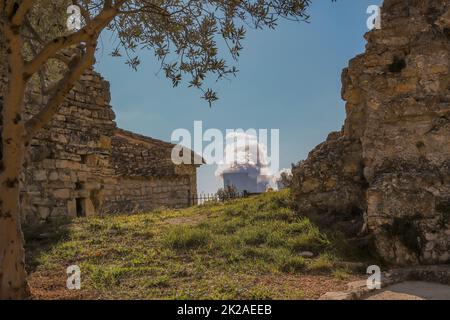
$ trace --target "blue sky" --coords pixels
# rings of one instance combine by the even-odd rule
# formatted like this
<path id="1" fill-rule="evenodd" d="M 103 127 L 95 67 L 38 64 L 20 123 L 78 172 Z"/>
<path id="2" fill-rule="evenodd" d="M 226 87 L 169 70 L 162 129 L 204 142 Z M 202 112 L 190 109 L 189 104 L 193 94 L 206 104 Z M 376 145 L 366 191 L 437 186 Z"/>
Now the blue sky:
<path id="1" fill-rule="evenodd" d="M 153 52 L 147 51 L 140 54 L 142 62 L 137 72 L 132 70 L 119 59 L 108 56 L 112 46 L 108 43 L 109 37 L 102 37 L 103 49 L 98 52 L 96 69 L 111 83 L 112 105 L 117 117 L 116 121 L 120 127 L 142 134 L 169 141 L 173 130 L 180 128 L 193 129 L 194 120 L 202 120 L 204 129 L 215 128 L 222 130 L 239 128 L 280 129 L 280 166 L 290 168 L 291 164 L 306 158 L 309 151 L 325 139 L 329 132 L 341 129 L 345 116 L 344 103 L 340 97 L 341 84 L 340 79 L 342 69 L 348 65 L 348 60 L 364 51 L 365 41 L 363 36 L 367 31 L 366 21 L 369 16 L 366 12 L 368 6 L 381 4 L 381 0 L 314 0 L 310 10 L 311 19 L 309 24 L 280 21 L 277 30 L 252 30 L 248 32 L 240 58 L 236 65 L 239 70 L 237 77 L 230 80 L 223 80 L 214 87 L 219 93 L 220 100 L 210 108 L 200 97 L 200 91 L 184 87 L 173 88 L 162 72 L 158 75 L 159 63 L 154 57 Z M 214 175 L 215 167 L 205 165 L 199 169 L 198 192 L 215 192 L 221 183 Z"/>

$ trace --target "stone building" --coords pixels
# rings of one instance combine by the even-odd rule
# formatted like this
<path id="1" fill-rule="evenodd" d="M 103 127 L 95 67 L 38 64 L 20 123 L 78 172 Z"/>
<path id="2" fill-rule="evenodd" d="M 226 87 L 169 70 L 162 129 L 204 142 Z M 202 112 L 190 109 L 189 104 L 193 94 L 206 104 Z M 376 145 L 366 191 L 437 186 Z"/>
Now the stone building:
<path id="1" fill-rule="evenodd" d="M 139 135 L 117 128 L 114 113 L 109 105 L 110 99 L 109 83 L 96 72 L 89 70 L 75 86 L 49 125 L 32 140 L 30 151 L 27 157 L 21 182 L 21 202 L 24 222 L 32 223 L 56 216 L 83 216 L 116 213 L 131 213 L 150 210 L 159 207 L 187 207 L 190 203 L 189 199 L 196 194 L 196 165 L 174 165 L 171 160 L 172 144 Z M 41 96 L 31 94 L 26 104 L 28 113 L 35 113 Z"/>
<path id="2" fill-rule="evenodd" d="M 331 133 L 327 140 L 312 151 L 307 160 L 299 163 L 294 169 L 294 194 L 300 211 L 322 223 L 337 225 L 350 237 L 357 236 L 359 232 L 366 231 L 372 236 L 378 253 L 389 262 L 398 264 L 435 263 L 450 263 L 450 0 L 385 0 L 382 8 L 381 29 L 372 31 L 366 34 L 367 43 L 366 52 L 352 59 L 342 75 L 342 95 L 346 103 L 347 118 L 341 132 Z"/>
<path id="3" fill-rule="evenodd" d="M 114 171 L 116 175 L 114 184 L 105 187 L 110 190 L 104 196 L 106 204 L 104 208 L 106 212 L 132 212 L 149 210 L 156 207 L 185 207 L 191 204 L 191 199 L 197 196 L 196 171 L 198 165 L 174 165 L 171 159 L 172 152 L 174 145 L 169 143 L 143 136 L 117 128 L 112 139 L 112 162 Z"/>

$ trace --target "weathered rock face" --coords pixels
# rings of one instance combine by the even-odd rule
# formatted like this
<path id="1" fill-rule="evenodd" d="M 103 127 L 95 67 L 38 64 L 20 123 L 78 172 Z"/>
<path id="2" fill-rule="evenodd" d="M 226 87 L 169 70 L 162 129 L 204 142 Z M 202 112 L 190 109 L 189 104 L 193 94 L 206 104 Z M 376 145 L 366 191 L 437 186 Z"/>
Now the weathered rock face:
<path id="1" fill-rule="evenodd" d="M 356 236 L 362 228 L 363 221 L 362 216 L 365 206 L 365 194 L 363 190 L 365 181 L 362 172 L 361 145 L 358 140 L 345 137 L 335 131 L 328 136 L 327 141 L 321 144 L 311 151 L 307 160 L 300 163 L 293 171 L 293 189 L 297 202 L 298 209 L 302 214 L 306 214 L 315 222 L 325 226 L 337 226 L 349 236 Z"/>
<path id="2" fill-rule="evenodd" d="M 348 68 L 344 70 L 342 95 L 346 103 L 347 118 L 341 132 L 333 139 L 327 141 L 310 154 L 309 158 L 294 169 L 294 193 L 301 211 L 308 214 L 350 213 L 349 209 L 356 207 L 362 214 L 356 213 L 355 220 L 365 221 L 369 231 L 374 237 L 379 254 L 390 262 L 399 264 L 418 263 L 442 263 L 450 261 L 450 23 L 450 0 L 385 0 L 382 10 L 382 29 L 369 32 L 366 36 L 368 42 L 365 53 L 351 60 Z M 350 172 L 346 167 L 353 168 Z"/>

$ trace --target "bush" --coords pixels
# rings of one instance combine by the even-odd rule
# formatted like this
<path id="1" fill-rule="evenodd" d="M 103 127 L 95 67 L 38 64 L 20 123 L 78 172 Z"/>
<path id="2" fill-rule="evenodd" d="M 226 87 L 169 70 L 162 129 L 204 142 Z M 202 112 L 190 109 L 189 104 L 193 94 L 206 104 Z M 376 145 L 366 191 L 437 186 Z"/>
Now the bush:
<path id="1" fill-rule="evenodd" d="M 230 199 L 234 199 L 239 197 L 239 193 L 235 187 L 233 186 L 227 186 L 227 187 L 219 189 L 216 194 L 217 198 L 221 201 L 229 200 Z"/>

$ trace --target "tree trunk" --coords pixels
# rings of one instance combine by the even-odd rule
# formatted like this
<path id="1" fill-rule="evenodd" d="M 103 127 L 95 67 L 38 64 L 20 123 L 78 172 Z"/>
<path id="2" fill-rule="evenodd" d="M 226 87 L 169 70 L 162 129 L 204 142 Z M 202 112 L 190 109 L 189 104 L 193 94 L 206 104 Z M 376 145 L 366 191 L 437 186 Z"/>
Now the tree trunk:
<path id="1" fill-rule="evenodd" d="M 23 236 L 20 223 L 19 188 L 18 180 L 20 172 L 17 168 L 11 168 L 5 167 L 0 179 L 0 192 L 1 196 L 0 211 L 0 246 L 1 250 L 0 255 L 0 299 L 23 299 L 29 296 L 26 279 L 25 263 L 24 260 Z"/>
<path id="2" fill-rule="evenodd" d="M 4 30 L 8 55 L 8 86 L 5 94 L 4 105 L 2 106 L 1 129 L 0 194 L 0 299 L 22 299 L 29 296 L 26 278 L 23 234 L 21 230 L 19 195 L 19 180 L 26 150 L 25 141 L 25 130 L 23 120 L 23 105 L 25 89 L 25 81 L 23 77 L 23 62 L 21 52 L 21 41 L 18 28 L 12 28 L 5 23 Z"/>
<path id="3" fill-rule="evenodd" d="M 19 88 L 18 92 L 14 90 L 9 90 L 2 112 L 3 116 L 3 122 L 1 128 L 1 135 L 2 149 L 0 167 L 0 299 L 22 299 L 28 296 L 24 258 L 24 244 L 23 235 L 21 229 L 21 222 L 19 198 L 19 181 L 25 153 L 24 137 L 24 128 L 23 123 L 18 117 L 11 119 L 11 113 L 16 114 L 16 102 L 22 103 L 23 97 L 23 93 Z"/>

